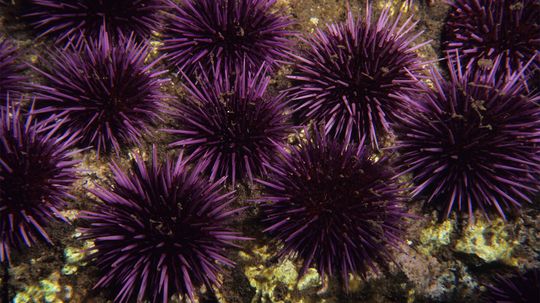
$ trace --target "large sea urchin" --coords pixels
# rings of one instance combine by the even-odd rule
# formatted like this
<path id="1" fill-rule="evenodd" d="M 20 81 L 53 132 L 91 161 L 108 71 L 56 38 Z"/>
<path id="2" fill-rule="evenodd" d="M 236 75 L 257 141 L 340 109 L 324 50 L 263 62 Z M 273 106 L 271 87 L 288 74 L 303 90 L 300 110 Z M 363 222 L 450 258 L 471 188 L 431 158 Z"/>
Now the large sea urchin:
<path id="1" fill-rule="evenodd" d="M 76 179 L 75 161 L 71 157 L 73 153 L 70 149 L 74 142 L 76 135 L 65 134 L 61 136 L 55 136 L 61 123 L 53 125 L 43 122 L 35 123 L 30 115 L 23 121 L 19 106 L 13 106 L 9 101 L 0 107 L 0 262 L 9 261 L 11 248 L 18 248 L 23 245 L 30 246 L 39 239 L 52 243 L 44 229 L 52 219 L 64 218 L 59 212 L 65 205 L 65 198 L 71 198 L 68 192 L 70 186 Z"/>
<path id="2" fill-rule="evenodd" d="M 487 286 L 488 290 L 485 302 L 488 303 L 523 303 L 540 302 L 540 269 L 531 269 L 526 272 L 509 278 L 499 275 L 498 275 L 493 284 Z"/>
<path id="3" fill-rule="evenodd" d="M 193 155 L 195 159 L 209 158 L 211 163 L 208 169 L 211 181 L 217 177 L 228 176 L 230 181 L 234 185 L 237 179 L 252 179 L 264 172 L 264 163 L 270 162 L 277 153 L 276 144 L 282 143 L 286 140 L 289 129 L 288 116 L 286 112 L 285 95 L 270 96 L 266 91 L 271 77 L 266 76 L 265 69 L 261 68 L 256 74 L 248 73 L 244 68 L 231 82 L 227 74 L 214 76 L 211 80 L 204 75 L 199 86 L 189 80 L 186 88 L 188 95 L 185 101 L 174 103 L 170 111 L 171 118 L 178 124 L 176 129 L 165 130 L 176 136 L 175 141 L 171 143 L 172 147 L 186 147 Z"/>
<path id="4" fill-rule="evenodd" d="M 402 104 L 401 100 L 392 96 L 396 93 L 415 89 L 416 82 L 411 76 L 420 66 L 415 50 L 425 44 L 420 44 L 414 47 L 410 44 L 421 34 L 411 35 L 414 25 L 409 18 L 399 27 L 399 16 L 391 23 L 388 10 L 384 10 L 376 23 L 371 22 L 371 9 L 368 4 L 365 19 L 355 19 L 350 13 L 345 23 L 329 25 L 326 31 L 317 29 L 315 35 L 306 41 L 310 48 L 300 57 L 297 57 L 298 63 L 296 69 L 289 78 L 293 80 L 292 95 L 292 104 L 304 123 L 314 120 L 318 122 L 325 122 L 325 133 L 350 141 L 357 141 L 365 135 L 373 146 L 378 146 L 378 142 L 384 133 L 390 131 L 390 123 Z"/>
<path id="5" fill-rule="evenodd" d="M 277 0 L 182 0 L 180 4 L 170 3 L 175 7 L 170 15 L 170 21 L 165 30 L 162 51 L 166 53 L 165 58 L 172 64 L 189 76 L 201 64 L 208 74 L 214 68 L 220 71 L 227 69 L 231 73 L 239 70 L 246 60 L 248 69 L 257 70 L 263 63 L 271 67 L 275 66 L 277 61 L 284 58 L 290 46 L 290 42 L 287 38 L 291 34 L 288 29 L 292 22 L 290 19 L 278 13 L 273 13 L 271 8 Z"/>
<path id="6" fill-rule="evenodd" d="M 92 254 L 103 273 L 96 287 L 119 287 L 115 302 L 125 302 L 149 300 L 153 302 L 168 302 L 172 294 L 179 294 L 193 298 L 196 288 L 205 285 L 210 289 L 217 283 L 221 264 L 229 266 L 234 264 L 224 254 L 225 248 L 233 246 L 232 240 L 242 240 L 238 233 L 228 230 L 227 223 L 239 210 L 227 209 L 233 197 L 233 192 L 223 193 L 220 189 L 224 182 L 224 178 L 214 183 L 198 177 L 208 163 L 202 160 L 190 170 L 188 166 L 189 159 L 184 159 L 180 156 L 176 163 L 168 159 L 162 164 L 158 163 L 158 155 L 154 147 L 151 164 L 147 165 L 136 155 L 133 170 L 129 173 L 123 172 L 115 163 L 111 166 L 114 176 L 114 185 L 109 189 L 99 187 L 92 191 L 101 201 L 93 212 L 86 212 L 81 216 L 89 221 L 89 227 L 83 230 L 84 237 L 94 239 L 96 252 Z"/>
<path id="7" fill-rule="evenodd" d="M 282 151 L 282 160 L 275 162 L 267 179 L 258 181 L 265 186 L 265 195 L 261 199 L 262 203 L 263 222 L 268 226 L 265 231 L 283 242 L 284 246 L 280 255 L 295 254 L 303 259 L 303 273 L 311 266 L 315 266 L 322 275 L 340 275 L 347 286 L 350 273 L 363 275 L 368 268 L 377 269 L 376 264 L 384 266 L 392 259 L 388 247 L 397 245 L 403 239 L 404 219 L 407 215 L 403 206 L 404 198 L 402 189 L 393 179 L 394 174 L 388 165 L 388 160 L 383 158 L 376 162 L 371 160 L 363 144 L 345 143 L 317 132 L 313 136 L 306 132 L 307 136 L 300 146 L 294 146 Z"/>
<path id="8" fill-rule="evenodd" d="M 433 71 L 433 84 L 435 89 L 431 89 L 426 85 L 422 93 L 414 96 L 401 96 L 415 110 L 410 113 L 402 112 L 403 118 L 396 128 L 398 136 L 396 148 L 400 156 L 399 164 L 402 173 L 412 173 L 413 179 L 417 186 L 413 192 L 414 195 L 422 194 L 427 196 L 427 201 L 437 201 L 445 204 L 447 216 L 455 207 L 459 210 L 467 209 L 472 220 L 474 209 L 496 209 L 501 216 L 505 218 L 505 209 L 514 209 L 520 207 L 522 201 L 531 201 L 527 195 L 538 191 L 540 167 L 540 111 L 538 95 L 527 95 L 525 88 L 518 80 L 520 75 L 515 74 L 508 80 L 498 79 L 495 75 L 499 64 L 503 64 L 500 57 L 495 60 L 493 69 L 488 71 L 469 69 L 464 73 L 459 62 L 449 62 L 450 80 L 446 82 L 438 72 Z"/>
<path id="9" fill-rule="evenodd" d="M 162 9 L 167 8 L 164 0 L 69 0 L 29 0 L 30 12 L 25 16 L 31 20 L 33 26 L 40 31 L 42 36 L 52 36 L 62 41 L 79 37 L 96 38 L 100 35 L 100 30 L 104 27 L 108 33 L 114 37 L 121 35 L 128 36 L 133 32 L 136 37 L 149 37 L 153 30 L 157 30 L 160 24 Z"/>
<path id="10" fill-rule="evenodd" d="M 35 85 L 35 92 L 38 100 L 36 112 L 41 115 L 54 114 L 65 120 L 65 126 L 76 131 L 80 130 L 82 146 L 94 146 L 99 154 L 113 149 L 118 152 L 122 144 L 138 142 L 141 137 L 158 118 L 164 94 L 160 90 L 164 80 L 159 78 L 163 71 L 151 71 L 158 60 L 145 63 L 149 52 L 149 45 L 134 42 L 132 38 L 122 38 L 119 42 L 112 46 L 106 33 L 102 32 L 99 38 L 81 42 L 79 46 L 72 46 L 66 50 L 58 50 L 53 54 L 49 65 L 43 69 L 35 68 L 45 79 L 45 85 Z"/>
<path id="11" fill-rule="evenodd" d="M 19 92 L 23 89 L 21 83 L 24 78 L 20 75 L 23 69 L 22 65 L 16 62 L 17 58 L 16 53 L 17 49 L 11 45 L 8 41 L 0 37 L 0 101 L 1 103 L 5 102 L 7 95 L 11 95 L 15 94 Z"/>
<path id="12" fill-rule="evenodd" d="M 482 64 L 486 60 L 492 60 L 501 55 L 505 73 L 508 77 L 514 72 L 521 70 L 529 60 L 534 59 L 533 68 L 540 68 L 540 22 L 538 16 L 540 16 L 540 0 L 456 0 L 450 2 L 451 10 L 446 23 L 444 47 L 450 56 L 459 51 L 461 60 L 465 65 L 474 64 Z"/>

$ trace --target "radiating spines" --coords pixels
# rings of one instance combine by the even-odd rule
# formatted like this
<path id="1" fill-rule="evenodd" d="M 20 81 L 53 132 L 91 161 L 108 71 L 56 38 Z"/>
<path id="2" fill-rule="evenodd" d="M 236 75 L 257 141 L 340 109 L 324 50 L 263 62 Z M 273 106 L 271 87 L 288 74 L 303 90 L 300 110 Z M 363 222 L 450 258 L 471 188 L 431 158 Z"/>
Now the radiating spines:
<path id="1" fill-rule="evenodd" d="M 0 106 L 0 262 L 9 262 L 11 251 L 25 246 L 29 247 L 38 241 L 53 242 L 45 230 L 50 222 L 59 219 L 64 220 L 60 212 L 66 205 L 66 199 L 73 198 L 69 193 L 71 184 L 76 180 L 76 165 L 78 161 L 72 159 L 72 155 L 78 151 L 71 151 L 78 134 L 63 133 L 59 131 L 61 122 L 55 121 L 37 122 L 33 120 L 31 116 L 24 116 L 19 105 L 13 105 L 10 100 Z"/>
<path id="2" fill-rule="evenodd" d="M 273 163 L 268 178 L 257 180 L 264 186 L 262 199 L 260 198 L 263 222 L 268 227 L 264 230 L 284 245 L 279 255 L 295 255 L 303 260 L 303 274 L 310 267 L 315 267 L 322 276 L 339 276 L 347 286 L 350 274 L 365 275 L 369 269 L 376 269 L 380 266 L 384 267 L 393 260 L 389 247 L 396 246 L 402 241 L 405 227 L 405 220 L 408 216 L 404 207 L 404 192 L 400 185 L 393 179 L 394 175 L 387 158 L 375 160 L 366 149 L 363 143 L 347 143 L 330 137 L 317 130 L 312 135 L 306 130 L 306 138 L 296 145 L 282 149 L 281 160 Z"/>
<path id="3" fill-rule="evenodd" d="M 194 160 L 209 159 L 210 165 L 206 168 L 211 180 L 227 176 L 228 182 L 234 184 L 240 180 L 249 181 L 265 172 L 264 164 L 270 162 L 277 153 L 278 145 L 284 143 L 290 131 L 289 118 L 285 94 L 272 95 L 267 92 L 270 79 L 266 74 L 266 69 L 262 67 L 254 74 L 244 68 L 235 76 L 221 75 L 217 71 L 211 77 L 204 74 L 196 84 L 187 79 L 186 89 L 187 93 L 185 100 L 178 100 L 172 104 L 169 115 L 177 126 L 164 130 L 173 135 L 171 147 L 183 147 L 193 154 Z"/>
<path id="4" fill-rule="evenodd" d="M 509 77 L 515 72 L 519 72 L 532 59 L 533 63 L 527 72 L 540 68 L 540 22 L 538 18 L 540 14 L 540 0 L 455 0 L 450 2 L 451 8 L 445 26 L 443 46 L 448 55 L 454 56 L 458 50 L 464 66 L 489 66 L 496 57 L 501 56 L 501 74 Z"/>
<path id="5" fill-rule="evenodd" d="M 540 269 L 531 269 L 523 273 L 519 273 L 513 276 L 508 277 L 501 275 L 497 275 L 494 279 L 493 283 L 487 285 L 487 291 L 483 302 L 490 303 L 508 302 L 515 303 L 521 303 L 540 302 Z"/>
<path id="6" fill-rule="evenodd" d="M 30 11 L 26 16 L 37 31 L 41 32 L 41 36 L 50 36 L 59 41 L 76 40 L 83 38 L 97 38 L 103 26 L 114 40 L 121 36 L 128 36 L 133 33 L 136 38 L 148 38 L 152 32 L 159 29 L 164 9 L 169 8 L 165 0 L 69 0 L 30 0 Z"/>
<path id="7" fill-rule="evenodd" d="M 474 210 L 478 209 L 486 213 L 495 211 L 504 219 L 508 211 L 519 209 L 524 202 L 531 202 L 531 196 L 539 191 L 540 153 L 540 97 L 535 94 L 528 94 L 518 73 L 507 79 L 497 77 L 498 66 L 503 59 L 499 57 L 494 62 L 493 70 L 464 69 L 458 60 L 449 62 L 449 80 L 445 80 L 436 70 L 432 72 L 433 90 L 426 85 L 421 94 L 401 97 L 411 105 L 411 110 L 404 113 L 397 129 L 396 151 L 400 154 L 398 164 L 402 174 L 411 173 L 416 186 L 412 194 L 426 197 L 428 202 L 438 203 L 444 207 L 445 217 L 455 210 L 467 212 L 472 220 Z"/>
<path id="8" fill-rule="evenodd" d="M 4 104 L 8 95 L 15 96 L 24 90 L 24 82 L 25 78 L 21 75 L 24 69 L 23 65 L 17 62 L 18 57 L 17 52 L 17 48 L 11 44 L 8 40 L 3 38 L 0 35 L 0 104 Z"/>
<path id="9" fill-rule="evenodd" d="M 226 70 L 230 74 L 240 70 L 246 61 L 248 70 L 255 71 L 263 64 L 273 68 L 277 66 L 279 61 L 287 57 L 291 44 L 288 38 L 292 35 L 290 28 L 292 20 L 280 12 L 274 12 L 275 0 L 181 0 L 179 4 L 171 2 L 172 9 L 169 15 L 161 49 L 170 65 L 189 76 L 193 76 L 194 72 L 202 65 L 204 71 L 209 75 L 215 69 L 221 72 Z"/>
<path id="10" fill-rule="evenodd" d="M 35 69 L 44 79 L 43 84 L 33 85 L 37 100 L 35 112 L 40 116 L 55 115 L 64 120 L 64 126 L 74 131 L 79 131 L 81 138 L 80 144 L 85 147 L 92 146 L 100 155 L 112 151 L 118 153 L 125 144 L 139 144 L 141 138 L 153 125 L 159 119 L 163 101 L 166 96 L 161 90 L 162 84 L 167 80 L 159 77 L 165 72 L 154 69 L 159 59 L 149 59 L 150 45 L 136 42 L 133 37 L 121 38 L 114 45 L 106 32 L 102 31 L 99 38 L 81 41 L 78 45 L 71 45 L 66 49 L 56 49 L 52 54 L 50 60 L 41 67 Z"/>
<path id="11" fill-rule="evenodd" d="M 296 57 L 297 63 L 290 78 L 293 82 L 291 89 L 293 107 L 303 123 L 312 121 L 325 123 L 325 133 L 349 142 L 358 142 L 361 137 L 365 136 L 369 144 L 376 147 L 391 130 L 391 123 L 404 105 L 401 100 L 392 95 L 416 90 L 416 81 L 412 75 L 417 73 L 421 62 L 414 51 L 425 44 L 412 45 L 420 33 L 412 32 L 416 23 L 412 22 L 412 17 L 401 23 L 399 16 L 392 21 L 388 10 L 383 11 L 378 20 L 372 20 L 371 8 L 368 3 L 365 16 L 357 19 L 350 14 L 345 22 L 331 25 L 325 30 L 318 29 L 306 42 L 308 47 L 304 53 Z"/>
<path id="12" fill-rule="evenodd" d="M 171 296 L 177 294 L 193 299 L 198 287 L 205 286 L 210 290 L 219 283 L 219 276 L 223 266 L 232 266 L 233 262 L 225 256 L 225 249 L 235 246 L 233 241 L 245 239 L 228 227 L 229 222 L 238 214 L 239 210 L 230 208 L 230 204 L 234 198 L 234 193 L 221 191 L 226 178 L 211 182 L 200 176 L 210 162 L 202 160 L 190 167 L 192 161 L 181 156 L 174 162 L 170 157 L 160 163 L 155 147 L 151 159 L 147 164 L 137 155 L 131 171 L 125 171 L 115 164 L 111 166 L 114 175 L 111 186 L 107 188 L 99 187 L 91 192 L 100 200 L 94 211 L 83 213 L 82 217 L 88 221 L 88 227 L 83 230 L 84 237 L 94 241 L 96 251 L 91 256 L 102 271 L 96 287 L 118 290 L 114 302 L 125 302 L 149 300 L 153 302 L 168 302 Z"/>

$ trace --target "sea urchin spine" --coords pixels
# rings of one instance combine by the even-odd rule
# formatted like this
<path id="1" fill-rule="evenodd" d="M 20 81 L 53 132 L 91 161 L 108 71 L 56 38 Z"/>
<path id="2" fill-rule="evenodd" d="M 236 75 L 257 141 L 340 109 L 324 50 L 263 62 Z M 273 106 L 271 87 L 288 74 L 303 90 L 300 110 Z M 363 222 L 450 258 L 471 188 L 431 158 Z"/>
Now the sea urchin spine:
<path id="1" fill-rule="evenodd" d="M 372 145 L 376 147 L 384 134 L 391 131 L 391 123 L 403 104 L 400 99 L 392 97 L 397 93 L 416 90 L 416 80 L 412 76 L 420 68 L 420 62 L 414 51 L 429 42 L 411 46 L 413 42 L 421 33 L 411 34 L 416 23 L 411 24 L 412 17 L 399 26 L 399 17 L 391 22 L 389 10 L 384 10 L 378 20 L 372 24 L 371 9 L 368 3 L 365 19 L 355 19 L 350 13 L 346 22 L 329 25 L 326 31 L 317 29 L 315 34 L 305 42 L 310 47 L 302 56 L 296 56 L 298 63 L 290 78 L 293 82 L 291 104 L 305 125 L 312 120 L 325 124 L 325 133 L 349 142 L 358 142 L 360 138 L 365 136 Z"/>
<path id="2" fill-rule="evenodd" d="M 253 74 L 244 69 L 231 80 L 227 74 L 221 75 L 216 72 L 211 80 L 204 73 L 198 86 L 187 79 L 188 84 L 186 88 L 189 96 L 182 102 L 175 102 L 170 111 L 170 116 L 178 126 L 164 131 L 176 136 L 170 146 L 175 147 L 186 147 L 193 155 L 195 159 L 210 159 L 211 165 L 207 168 L 211 180 L 225 176 L 229 176 L 229 181 L 234 185 L 237 179 L 251 180 L 255 177 L 265 173 L 264 164 L 270 162 L 277 153 L 277 145 L 285 142 L 290 127 L 286 108 L 285 95 L 271 96 L 266 92 L 270 79 L 266 74 L 266 69 L 262 66 L 257 73 Z"/>
<path id="3" fill-rule="evenodd" d="M 41 36 L 52 36 L 61 41 L 77 39 L 81 37 L 90 38 L 97 38 L 103 26 L 114 39 L 120 36 L 128 36 L 133 33 L 135 37 L 148 38 L 153 30 L 157 30 L 161 22 L 161 10 L 168 7 L 163 0 L 69 0 L 31 0 L 29 5 L 32 9 L 26 16 L 37 30 L 41 31 Z"/>
<path id="4" fill-rule="evenodd" d="M 127 173 L 114 163 L 111 167 L 114 177 L 113 184 L 110 189 L 99 187 L 91 192 L 101 200 L 93 212 L 86 212 L 81 216 L 88 221 L 89 227 L 83 230 L 84 238 L 94 239 L 96 251 L 91 256 L 102 270 L 102 275 L 95 287 L 118 287 L 115 302 L 125 302 L 149 300 L 153 302 L 168 302 L 172 294 L 179 294 L 193 298 L 196 288 L 205 285 L 210 289 L 217 284 L 222 265 L 232 266 L 233 262 L 224 255 L 225 248 L 234 246 L 233 241 L 245 239 L 228 228 L 227 224 L 239 211 L 228 207 L 233 199 L 233 192 L 224 193 L 220 190 L 225 180 L 223 179 L 213 182 L 200 178 L 200 174 L 209 162 L 201 161 L 192 168 L 187 168 L 191 161 L 180 156 L 175 163 L 168 158 L 164 164 L 158 162 L 157 152 L 154 146 L 151 162 L 147 165 L 140 157 L 136 156 L 133 169 Z"/>
<path id="5" fill-rule="evenodd" d="M 263 64 L 272 68 L 276 66 L 279 60 L 286 58 L 286 54 L 290 49 L 291 42 L 287 38 L 292 34 L 288 29 L 292 22 L 290 19 L 278 13 L 273 13 L 271 8 L 277 0 L 183 0 L 178 4 L 171 2 L 173 8 L 169 23 L 165 30 L 162 51 L 166 53 L 165 59 L 185 74 L 190 75 L 201 65 L 206 73 L 210 74 L 213 68 L 221 72 L 226 70 L 230 74 L 240 70 L 246 62 L 248 70 L 255 71 Z"/>
<path id="6" fill-rule="evenodd" d="M 539 19 L 540 13 L 540 0 L 456 0 L 450 2 L 451 10 L 447 19 L 445 33 L 447 39 L 443 43 L 444 48 L 448 54 L 452 56 L 458 51 L 463 64 L 469 66 L 478 64 L 482 66 L 500 56 L 505 76 L 510 77 L 512 73 L 521 71 L 530 59 L 534 59 L 530 69 L 540 69 L 540 23 Z"/>
<path id="7" fill-rule="evenodd" d="M 484 211 L 495 210 L 505 219 L 505 210 L 520 208 L 522 202 L 532 200 L 527 196 L 538 192 L 540 181 L 540 108 L 538 104 L 540 96 L 527 94 L 525 86 L 519 81 L 520 74 L 514 74 L 508 79 L 497 79 L 496 72 L 503 59 L 499 57 L 495 60 L 493 70 L 462 69 L 460 61 L 449 60 L 450 79 L 446 82 L 436 70 L 432 72 L 433 89 L 425 85 L 422 93 L 411 96 L 401 96 L 411 107 L 411 111 L 402 113 L 402 119 L 396 128 L 398 139 L 396 143 L 396 151 L 400 154 L 398 164 L 402 174 L 411 173 L 416 186 L 412 195 L 425 195 L 428 202 L 441 202 L 445 207 L 447 217 L 453 209 L 467 210 L 471 220 L 475 209 L 480 209 Z"/>
<path id="8" fill-rule="evenodd" d="M 23 244 L 29 247 L 39 239 L 52 243 L 45 229 L 51 220 L 63 218 L 59 211 L 66 206 L 65 199 L 73 197 L 68 193 L 71 184 L 76 180 L 76 165 L 78 161 L 72 159 L 72 155 L 78 151 L 70 151 L 78 134 L 56 136 L 61 123 L 36 122 L 32 120 L 32 115 L 23 120 L 19 105 L 14 107 L 9 100 L 5 105 L 0 106 L 0 262 L 9 261 L 11 248 L 20 248 Z"/>
<path id="9" fill-rule="evenodd" d="M 523 303 L 540 302 L 540 269 L 531 269 L 523 273 L 519 273 L 512 277 L 505 277 L 501 275 L 498 275 L 492 284 L 487 285 L 488 289 L 485 302 L 488 303 L 504 303 L 508 302 L 515 303 Z"/>
<path id="10" fill-rule="evenodd" d="M 5 102 L 8 95 L 12 96 L 22 91 L 23 89 L 21 82 L 25 79 L 20 75 L 23 69 L 22 65 L 16 62 L 17 58 L 17 49 L 10 44 L 8 40 L 0 38 L 0 103 L 2 104 Z"/>
<path id="11" fill-rule="evenodd" d="M 327 136 L 317 131 L 311 136 L 306 129 L 306 138 L 297 146 L 291 146 L 282 150 L 282 160 L 274 162 L 268 178 L 259 181 L 264 187 L 264 195 L 260 200 L 266 231 L 284 244 L 280 256 L 292 254 L 303 258 L 303 274 L 311 266 L 316 267 L 320 274 L 330 276 L 339 275 L 348 286 L 349 274 L 364 275 L 369 268 L 376 269 L 377 265 L 386 266 L 392 259 L 388 246 L 398 246 L 403 237 L 406 214 L 404 207 L 404 193 L 399 184 L 393 179 L 394 175 L 388 164 L 388 159 L 372 160 L 363 144 L 346 143 Z"/>
<path id="12" fill-rule="evenodd" d="M 161 90 L 161 85 L 168 80 L 159 78 L 165 71 L 153 71 L 154 66 L 158 63 L 159 59 L 147 61 L 150 48 L 147 44 L 134 42 L 133 37 L 123 38 L 113 46 L 107 33 L 103 30 L 99 38 L 81 41 L 80 45 L 72 45 L 66 50 L 57 50 L 53 54 L 49 65 L 42 69 L 34 67 L 45 79 L 44 85 L 34 85 L 37 100 L 35 113 L 41 116 L 54 115 L 65 120 L 65 127 L 80 132 L 83 147 L 93 146 L 99 154 L 113 150 L 119 152 L 123 144 L 139 143 L 140 139 L 160 117 L 161 103 L 165 97 Z"/>

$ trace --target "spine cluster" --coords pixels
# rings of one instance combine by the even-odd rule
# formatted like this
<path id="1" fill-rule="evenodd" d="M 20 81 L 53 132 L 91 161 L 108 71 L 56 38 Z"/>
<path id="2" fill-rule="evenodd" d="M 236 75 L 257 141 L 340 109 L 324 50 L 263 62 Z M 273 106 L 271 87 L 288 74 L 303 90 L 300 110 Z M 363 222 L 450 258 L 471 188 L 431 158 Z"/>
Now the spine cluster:
<path id="1" fill-rule="evenodd" d="M 250 240 L 238 231 L 246 208 L 257 208 L 259 225 L 279 249 L 278 258 L 295 258 L 302 262 L 302 275 L 314 266 L 324 278 L 339 278 L 347 289 L 350 274 L 366 277 L 369 272 L 388 268 L 405 239 L 410 217 L 423 217 L 408 207 L 422 201 L 446 218 L 453 214 L 472 221 L 477 214 L 513 220 L 522 208 L 532 203 L 540 188 L 540 97 L 532 80 L 540 65 L 540 4 L 534 0 L 452 0 L 442 43 L 444 57 L 440 66 L 427 62 L 417 53 L 431 41 L 422 41 L 415 17 L 394 16 L 389 8 L 376 11 L 368 3 L 361 14 L 350 10 L 345 19 L 301 36 L 292 18 L 273 0 L 142 0 L 120 1 L 92 0 L 30 0 L 21 15 L 47 49 L 39 59 L 25 65 L 9 38 L 0 40 L 0 262 L 8 264 L 14 251 L 21 252 L 39 240 L 53 244 L 47 229 L 78 196 L 71 188 L 78 175 L 78 158 L 93 153 L 110 162 L 111 177 L 89 191 L 94 206 L 83 210 L 74 224 L 81 227 L 82 237 L 94 241 L 95 247 L 88 259 L 100 268 L 95 287 L 114 290 L 113 302 L 169 302 L 174 294 L 195 301 L 202 287 L 211 292 L 235 264 L 229 252 Z M 496 285 L 488 287 L 496 298 L 507 299 L 523 280 L 538 280 L 537 272 L 513 279 L 499 279 Z M 236 199 L 236 188 L 253 189 L 250 199 Z M 128 167 L 123 160 L 134 146 L 141 150 Z M 530 296 L 538 289 L 528 289 L 519 295 Z M 22 73 L 33 72 L 31 79 Z"/>

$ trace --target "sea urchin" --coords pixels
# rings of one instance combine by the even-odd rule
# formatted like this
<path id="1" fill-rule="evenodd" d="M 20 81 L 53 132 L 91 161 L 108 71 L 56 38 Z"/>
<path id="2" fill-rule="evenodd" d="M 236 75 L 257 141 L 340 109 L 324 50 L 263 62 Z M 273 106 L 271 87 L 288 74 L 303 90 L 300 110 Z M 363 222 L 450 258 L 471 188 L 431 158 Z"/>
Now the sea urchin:
<path id="1" fill-rule="evenodd" d="M 399 185 L 393 178 L 394 174 L 388 165 L 388 159 L 372 160 L 363 144 L 346 143 L 327 136 L 317 131 L 312 136 L 306 131 L 306 138 L 300 144 L 283 150 L 281 161 L 275 161 L 267 179 L 258 181 L 264 186 L 265 194 L 260 200 L 262 204 L 263 222 L 268 226 L 265 231 L 285 244 L 280 255 L 295 254 L 303 259 L 303 273 L 311 266 L 315 266 L 322 275 L 338 275 L 348 284 L 349 274 L 365 274 L 368 268 L 377 269 L 376 265 L 385 266 L 392 260 L 388 247 L 395 246 L 401 241 L 405 224 L 404 220 L 408 215 L 403 207 L 404 195 Z"/>
<path id="2" fill-rule="evenodd" d="M 540 111 L 538 95 L 527 95 L 525 86 L 517 80 L 521 75 L 515 74 L 509 79 L 498 79 L 495 74 L 502 58 L 495 59 L 493 70 L 483 70 L 467 69 L 463 72 L 459 61 L 449 61 L 450 80 L 446 81 L 437 71 L 433 70 L 433 90 L 426 85 L 421 94 L 401 97 L 414 109 L 408 113 L 402 112 L 403 117 L 396 128 L 397 135 L 396 150 L 400 155 L 398 163 L 402 174 L 411 173 L 417 186 L 412 195 L 424 194 L 429 202 L 440 202 L 445 206 L 447 217 L 453 209 L 467 210 L 472 221 L 474 209 L 480 209 L 486 212 L 490 209 L 495 210 L 505 219 L 505 210 L 519 208 L 522 201 L 530 201 L 528 194 L 538 193 L 540 166 Z"/>
<path id="3" fill-rule="evenodd" d="M 69 0 L 29 0 L 30 11 L 26 16 L 37 30 L 41 31 L 41 36 L 52 36 L 61 41 L 80 37 L 97 38 L 103 27 L 114 39 L 120 35 L 128 36 L 134 33 L 135 37 L 148 38 L 152 31 L 158 29 L 161 21 L 161 10 L 167 8 L 164 0 Z"/>
<path id="4" fill-rule="evenodd" d="M 185 74 L 191 75 L 201 64 L 208 75 L 213 68 L 219 71 L 227 70 L 231 74 L 240 69 L 245 61 L 249 70 L 256 71 L 263 63 L 270 67 L 274 67 L 278 60 L 285 58 L 290 46 L 288 38 L 291 34 L 288 28 L 292 23 L 290 19 L 278 13 L 273 13 L 271 8 L 277 0 L 182 0 L 180 4 L 171 3 L 174 8 L 170 14 L 169 23 L 165 30 L 162 51 L 166 53 L 165 58 Z"/>
<path id="5" fill-rule="evenodd" d="M 18 248 L 23 245 L 30 246 L 39 239 L 52 243 L 44 228 L 54 219 L 64 219 L 59 212 L 66 204 L 64 200 L 71 197 L 68 192 L 70 186 L 76 179 L 76 161 L 70 156 L 77 151 L 69 151 L 78 134 L 55 136 L 61 123 L 50 124 L 46 122 L 35 123 L 30 115 L 23 120 L 19 106 L 13 106 L 9 101 L 0 107 L 0 262 L 9 261 L 11 248 Z"/>
<path id="6" fill-rule="evenodd" d="M 540 302 L 540 269 L 531 269 L 524 273 L 520 273 L 512 277 L 505 277 L 501 275 L 498 275 L 493 284 L 487 285 L 488 290 L 485 302 L 488 303 L 523 303 Z"/>
<path id="7" fill-rule="evenodd" d="M 164 71 L 152 71 L 158 60 L 146 62 L 149 51 L 149 45 L 135 42 L 132 38 L 123 38 L 112 46 L 108 36 L 103 30 L 99 38 L 81 41 L 80 45 L 72 45 L 66 50 L 58 50 L 53 54 L 49 65 L 43 69 L 35 68 L 45 79 L 45 84 L 34 86 L 37 99 L 35 112 L 41 116 L 54 114 L 65 120 L 65 127 L 81 132 L 81 146 L 94 146 L 98 153 L 104 153 L 112 150 L 119 151 L 122 144 L 137 143 L 141 137 L 159 117 L 162 99 L 166 96 L 161 92 L 161 84 L 166 80 L 158 78 Z"/>
<path id="8" fill-rule="evenodd" d="M 17 49 L 10 44 L 8 40 L 0 38 L 0 102 L 5 102 L 7 95 L 11 95 L 15 94 L 19 92 L 23 89 L 21 83 L 25 79 L 20 75 L 23 69 L 22 65 L 16 62 L 17 58 L 17 54 L 16 53 Z"/>
<path id="9" fill-rule="evenodd" d="M 464 65 L 477 64 L 482 65 L 485 60 L 491 61 L 500 55 L 505 76 L 509 76 L 514 72 L 519 71 L 527 64 L 529 60 L 533 59 L 532 68 L 540 68 L 540 23 L 539 19 L 540 13 L 540 0 L 456 0 L 450 2 L 451 10 L 447 19 L 445 29 L 446 40 L 443 44 L 444 48 L 449 55 L 454 55 L 457 50 Z"/>
<path id="10" fill-rule="evenodd" d="M 421 34 L 411 34 L 415 24 L 411 24 L 411 19 L 407 20 L 399 27 L 399 17 L 390 22 L 389 10 L 384 10 L 376 23 L 371 22 L 371 9 L 368 3 L 365 19 L 355 19 L 350 13 L 346 22 L 329 25 L 326 31 L 317 29 L 315 34 L 305 42 L 310 46 L 303 55 L 297 57 L 298 64 L 289 78 L 294 81 L 291 90 L 293 108 L 305 124 L 312 120 L 325 123 L 325 133 L 345 140 L 358 142 L 361 137 L 366 136 L 372 146 L 378 146 L 378 142 L 385 133 L 390 131 L 390 123 L 402 104 L 401 100 L 392 96 L 397 93 L 415 89 L 416 82 L 411 76 L 419 67 L 419 61 L 415 51 L 425 43 L 412 47 L 411 43 Z"/>
<path id="11" fill-rule="evenodd" d="M 214 76 L 210 79 L 204 74 L 198 86 L 189 80 L 186 89 L 189 96 L 182 102 L 175 102 L 170 111 L 170 117 L 179 125 L 174 129 L 164 130 L 176 136 L 170 146 L 175 147 L 186 147 L 193 155 L 195 159 L 210 159 L 211 164 L 208 168 L 211 180 L 227 175 L 233 186 L 238 178 L 251 180 L 265 171 L 264 164 L 271 161 L 277 153 L 276 145 L 284 142 L 288 136 L 289 126 L 285 98 L 283 94 L 271 96 L 266 92 L 270 79 L 266 74 L 264 68 L 260 68 L 258 72 L 254 74 L 248 72 L 244 69 L 230 81 L 227 74 Z"/>
<path id="12" fill-rule="evenodd" d="M 154 146 L 151 163 L 147 165 L 139 156 L 135 156 L 135 162 L 131 171 L 127 173 L 115 164 L 111 166 L 114 177 L 113 185 L 108 189 L 99 187 L 91 191 L 101 200 L 93 212 L 84 212 L 81 217 L 88 221 L 89 227 L 82 230 L 84 237 L 94 240 L 96 252 L 91 255 L 103 272 L 95 287 L 117 288 L 116 302 L 125 302 L 149 300 L 153 302 L 168 302 L 172 294 L 179 294 L 193 298 L 196 288 L 204 285 L 211 289 L 218 281 L 221 265 L 230 266 L 234 264 L 224 254 L 224 249 L 235 245 L 231 241 L 243 239 L 235 232 L 230 231 L 226 224 L 239 211 L 228 209 L 233 197 L 233 192 L 223 193 L 220 189 L 224 182 L 224 178 L 214 183 L 198 177 L 208 163 L 202 160 L 191 169 L 188 167 L 190 160 L 179 157 L 175 164 L 169 157 L 164 164 L 158 163 L 157 151 Z"/>

